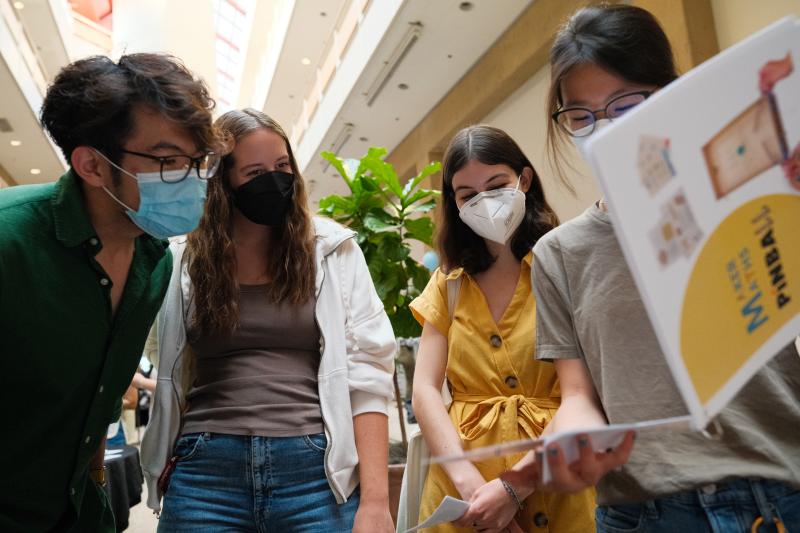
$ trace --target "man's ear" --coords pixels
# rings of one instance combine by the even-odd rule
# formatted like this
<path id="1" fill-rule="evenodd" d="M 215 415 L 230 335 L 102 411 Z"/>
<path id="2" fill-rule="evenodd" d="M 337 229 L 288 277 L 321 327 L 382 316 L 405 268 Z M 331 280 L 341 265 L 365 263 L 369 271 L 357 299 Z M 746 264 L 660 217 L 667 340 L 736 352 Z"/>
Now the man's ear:
<path id="1" fill-rule="evenodd" d="M 78 146 L 73 151 L 70 158 L 71 165 L 76 174 L 89 186 L 100 188 L 106 184 L 108 174 L 110 165 L 92 148 L 87 146 Z"/>

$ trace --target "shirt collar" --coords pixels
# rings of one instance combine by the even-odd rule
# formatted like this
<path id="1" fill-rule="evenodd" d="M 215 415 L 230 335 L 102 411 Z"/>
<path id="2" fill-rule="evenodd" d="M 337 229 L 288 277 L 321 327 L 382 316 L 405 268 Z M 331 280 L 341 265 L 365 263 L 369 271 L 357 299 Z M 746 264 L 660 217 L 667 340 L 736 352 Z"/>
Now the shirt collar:
<path id="1" fill-rule="evenodd" d="M 533 255 L 533 251 L 531 250 L 523 257 L 522 262 L 528 265 L 528 267 L 531 267 L 532 263 Z"/>
<path id="2" fill-rule="evenodd" d="M 56 238 L 67 247 L 74 247 L 96 236 L 96 232 L 91 223 L 85 206 L 81 186 L 78 177 L 71 168 L 60 178 L 56 184 L 51 197 L 51 202 Z"/>
<path id="3" fill-rule="evenodd" d="M 464 268 L 460 267 L 451 271 L 446 275 L 446 279 L 450 280 L 459 278 L 464 272 Z M 523 257 L 522 262 L 530 268 L 532 264 L 533 254 L 532 249 Z"/>
<path id="4" fill-rule="evenodd" d="M 71 168 L 57 182 L 51 197 L 51 202 L 56 238 L 67 247 L 74 247 L 93 239 L 92 245 L 95 250 L 99 250 L 100 241 L 90 219 L 84 203 L 80 179 Z M 159 258 L 168 247 L 169 241 L 158 239 L 144 233 L 138 237 L 140 241 L 146 241 L 154 243 Z"/>

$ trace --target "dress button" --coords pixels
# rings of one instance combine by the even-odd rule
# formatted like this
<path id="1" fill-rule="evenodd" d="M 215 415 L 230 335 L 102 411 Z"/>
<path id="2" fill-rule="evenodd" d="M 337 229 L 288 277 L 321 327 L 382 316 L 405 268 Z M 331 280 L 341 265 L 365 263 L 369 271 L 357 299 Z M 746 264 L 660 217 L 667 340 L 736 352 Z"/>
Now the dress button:
<path id="1" fill-rule="evenodd" d="M 69 494 L 72 496 L 74 496 L 76 492 L 75 488 L 70 488 L 69 490 Z"/>
<path id="2" fill-rule="evenodd" d="M 502 343 L 502 340 L 500 336 L 496 334 L 493 334 L 490 338 L 490 342 L 493 347 L 500 347 Z"/>
<path id="3" fill-rule="evenodd" d="M 534 524 L 538 527 L 542 528 L 548 525 L 548 520 L 545 514 L 541 512 L 538 512 L 534 515 L 533 520 Z"/>
<path id="4" fill-rule="evenodd" d="M 98 393 L 102 394 L 104 390 L 104 385 L 100 385 L 98 391 Z"/>
<path id="5" fill-rule="evenodd" d="M 96 246 L 99 242 L 97 238 L 91 238 L 90 241 L 89 241 L 92 246 Z"/>
<path id="6" fill-rule="evenodd" d="M 106 286 L 109 284 L 109 280 L 106 278 L 101 278 L 100 283 L 101 285 Z"/>
<path id="7" fill-rule="evenodd" d="M 87 436 L 84 440 L 85 443 L 88 444 L 90 442 L 91 438 L 90 436 Z"/>
<path id="8" fill-rule="evenodd" d="M 512 388 L 512 389 L 517 387 L 518 383 L 517 377 L 513 376 L 509 376 L 505 378 L 505 382 L 508 387 Z"/>

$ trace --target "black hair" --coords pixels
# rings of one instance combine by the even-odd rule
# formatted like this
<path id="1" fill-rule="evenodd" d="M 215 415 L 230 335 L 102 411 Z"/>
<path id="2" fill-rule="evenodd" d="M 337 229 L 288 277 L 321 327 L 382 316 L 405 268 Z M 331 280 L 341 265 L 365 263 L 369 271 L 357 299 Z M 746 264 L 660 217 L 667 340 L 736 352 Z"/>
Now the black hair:
<path id="1" fill-rule="evenodd" d="M 61 70 L 47 91 L 40 114 L 41 122 L 68 162 L 77 146 L 90 146 L 100 150 L 113 161 L 119 161 L 120 148 L 132 132 L 131 110 L 138 105 L 145 105 L 185 128 L 201 150 L 218 150 L 218 140 L 213 126 L 211 112 L 215 104 L 204 83 L 195 77 L 177 58 L 165 54 L 139 53 L 122 56 L 116 63 L 106 56 L 94 56 L 71 63 Z"/>
<path id="2" fill-rule="evenodd" d="M 614 4 L 585 7 L 574 13 L 558 32 L 550 51 L 551 82 L 547 102 L 549 117 L 562 107 L 561 82 L 571 69 L 579 65 L 592 63 L 632 83 L 660 87 L 664 87 L 678 77 L 673 54 L 668 38 L 654 16 L 645 9 L 625 4 Z M 571 189 L 562 172 L 560 150 L 565 142 L 565 137 L 552 119 L 548 119 L 547 137 L 550 157 L 559 176 Z"/>

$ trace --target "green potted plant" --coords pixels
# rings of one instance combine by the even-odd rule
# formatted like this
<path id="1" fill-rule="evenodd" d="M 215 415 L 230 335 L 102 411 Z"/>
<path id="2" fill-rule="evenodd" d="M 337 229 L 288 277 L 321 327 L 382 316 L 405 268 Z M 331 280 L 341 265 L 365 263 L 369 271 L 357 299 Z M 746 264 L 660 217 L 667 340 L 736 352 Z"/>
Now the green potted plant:
<path id="1" fill-rule="evenodd" d="M 356 239 L 364 254 L 372 280 L 397 337 L 418 337 L 422 329 L 412 315 L 408 305 L 425 288 L 431 273 L 411 255 L 411 241 L 416 240 L 432 248 L 434 224 L 428 213 L 433 210 L 440 192 L 421 187 L 423 180 L 441 169 L 440 162 L 430 163 L 417 175 L 402 184 L 392 165 L 384 161 L 387 149 L 372 147 L 356 164 L 353 160 L 346 162 L 330 152 L 324 152 L 320 155 L 335 168 L 348 186 L 350 195 L 332 195 L 322 198 L 319 203 L 319 213 L 329 217 L 357 232 Z M 395 384 L 402 438 L 402 443 L 390 447 L 390 500 L 394 519 L 398 500 L 407 443 L 403 413 L 395 373 Z"/>

